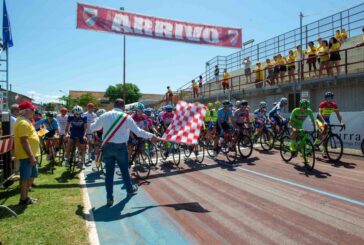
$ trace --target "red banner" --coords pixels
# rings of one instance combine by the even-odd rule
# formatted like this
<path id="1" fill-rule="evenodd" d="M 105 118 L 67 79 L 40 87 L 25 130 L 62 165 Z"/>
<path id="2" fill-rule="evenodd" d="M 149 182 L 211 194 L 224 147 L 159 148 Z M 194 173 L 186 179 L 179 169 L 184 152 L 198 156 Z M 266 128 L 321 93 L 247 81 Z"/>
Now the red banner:
<path id="1" fill-rule="evenodd" d="M 190 43 L 210 45 L 237 48 L 242 48 L 242 30 L 237 28 L 231 28 L 207 25 L 189 23 L 141 15 L 128 12 L 102 8 L 95 6 L 82 4 L 78 3 L 77 12 L 77 28 L 98 31 L 112 32 L 121 34 L 137 36 L 174 41 L 186 42 Z"/>

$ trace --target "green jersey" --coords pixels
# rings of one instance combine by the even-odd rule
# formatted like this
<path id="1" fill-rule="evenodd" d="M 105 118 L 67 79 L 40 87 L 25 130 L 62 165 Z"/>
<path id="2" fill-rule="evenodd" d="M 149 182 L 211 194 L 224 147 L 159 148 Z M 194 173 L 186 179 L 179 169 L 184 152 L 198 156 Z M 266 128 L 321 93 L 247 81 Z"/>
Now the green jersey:
<path id="1" fill-rule="evenodd" d="M 204 121 L 207 122 L 217 122 L 217 111 L 214 109 L 210 110 L 206 110 L 205 119 Z"/>
<path id="2" fill-rule="evenodd" d="M 309 108 L 305 111 L 307 112 L 302 112 L 300 108 L 296 108 L 292 111 L 290 119 L 292 123 L 298 127 L 298 128 L 302 128 L 304 122 L 307 117 L 308 115 L 313 123 L 314 122 L 314 118 L 312 110 Z"/>

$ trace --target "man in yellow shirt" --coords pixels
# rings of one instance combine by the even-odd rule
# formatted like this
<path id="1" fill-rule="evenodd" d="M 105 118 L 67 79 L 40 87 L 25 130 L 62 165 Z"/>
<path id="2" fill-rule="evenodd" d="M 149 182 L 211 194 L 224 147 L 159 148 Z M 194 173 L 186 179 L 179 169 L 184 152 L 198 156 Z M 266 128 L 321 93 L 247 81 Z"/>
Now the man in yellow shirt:
<path id="1" fill-rule="evenodd" d="M 224 94 L 226 89 L 228 90 L 229 88 L 229 81 L 230 75 L 227 71 L 227 69 L 224 69 L 223 77 L 223 81 L 222 83 Z"/>
<path id="2" fill-rule="evenodd" d="M 256 88 L 261 88 L 263 86 L 264 74 L 264 68 L 262 67 L 260 62 L 258 61 L 256 64 L 256 66 L 254 70 L 255 74 L 256 74 L 255 81 Z"/>
<path id="3" fill-rule="evenodd" d="M 16 121 L 14 127 L 14 148 L 15 156 L 20 162 L 20 205 L 27 205 L 36 203 L 37 200 L 28 196 L 28 192 L 34 179 L 38 176 L 37 162 L 37 158 L 40 154 L 39 149 L 39 138 L 31 121 L 34 115 L 34 110 L 37 108 L 30 102 L 23 102 L 19 104 L 19 116 Z"/>
<path id="4" fill-rule="evenodd" d="M 341 43 L 345 42 L 345 41 L 348 37 L 348 33 L 343 27 L 340 34 L 340 39 Z"/>

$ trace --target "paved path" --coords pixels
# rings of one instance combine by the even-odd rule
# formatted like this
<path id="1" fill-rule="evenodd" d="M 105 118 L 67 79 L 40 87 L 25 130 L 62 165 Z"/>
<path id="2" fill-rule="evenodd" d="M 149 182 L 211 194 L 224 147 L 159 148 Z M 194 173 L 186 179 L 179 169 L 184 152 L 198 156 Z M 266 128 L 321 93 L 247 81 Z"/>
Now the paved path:
<path id="1" fill-rule="evenodd" d="M 88 169 L 86 173 L 86 181 L 94 213 L 100 244 L 364 244 L 364 158 L 345 156 L 339 164 L 331 164 L 321 160 L 316 163 L 315 170 L 307 174 L 297 158 L 289 164 L 282 162 L 278 151 L 269 154 L 255 151 L 249 160 L 245 160 L 233 167 L 226 162 L 222 155 L 217 162 L 206 158 L 202 165 L 188 161 L 182 161 L 178 169 L 169 162 L 161 163 L 153 171 L 148 182 L 141 182 L 138 194 L 130 199 L 125 198 L 125 190 L 121 190 L 122 181 L 116 176 L 115 194 L 116 202 L 112 208 L 105 207 L 105 193 L 102 176 Z"/>

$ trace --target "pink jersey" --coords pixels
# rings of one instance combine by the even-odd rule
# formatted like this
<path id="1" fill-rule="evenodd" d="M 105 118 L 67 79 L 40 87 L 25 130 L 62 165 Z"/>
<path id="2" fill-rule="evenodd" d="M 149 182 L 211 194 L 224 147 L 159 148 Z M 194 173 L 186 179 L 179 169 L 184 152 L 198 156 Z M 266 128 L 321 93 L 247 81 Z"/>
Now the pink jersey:
<path id="1" fill-rule="evenodd" d="M 167 124 L 170 124 L 174 116 L 173 113 L 171 113 L 165 112 L 162 116 L 162 121 Z"/>
<path id="2" fill-rule="evenodd" d="M 133 121 L 134 120 L 138 127 L 144 129 L 147 125 L 148 123 L 147 118 L 145 114 L 143 114 L 140 116 L 138 116 L 138 115 L 134 113 L 132 116 Z"/>

